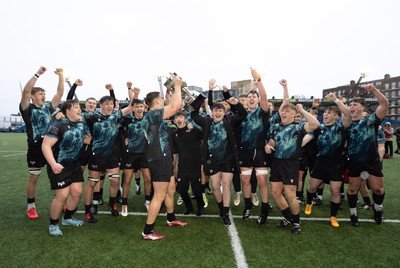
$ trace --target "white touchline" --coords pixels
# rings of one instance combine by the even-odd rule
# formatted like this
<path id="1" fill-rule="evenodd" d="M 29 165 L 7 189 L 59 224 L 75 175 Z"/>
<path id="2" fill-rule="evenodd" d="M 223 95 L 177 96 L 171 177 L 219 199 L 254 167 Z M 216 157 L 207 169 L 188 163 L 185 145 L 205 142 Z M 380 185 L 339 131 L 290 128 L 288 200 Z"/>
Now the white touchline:
<path id="1" fill-rule="evenodd" d="M 301 217 L 301 221 L 328 221 L 329 223 L 330 218 L 323 218 Z M 147 212 L 128 212 L 128 215 L 139 216 L 147 216 Z M 385 223 L 400 223 L 400 219 L 383 219 L 384 224 Z M 219 218 L 219 215 L 205 214 L 207 215 L 203 215 L 199 218 Z M 270 220 L 282 220 L 283 218 L 284 217 L 274 216 L 268 216 L 269 221 Z M 359 222 L 369 222 L 373 223 L 376 222 L 372 219 L 360 219 L 359 217 Z M 348 222 L 351 220 L 348 218 L 338 218 L 336 219 L 340 222 Z M 194 215 L 190 215 L 176 214 L 177 216 L 190 217 L 198 218 L 200 217 Z M 110 214 L 110 211 L 98 211 L 98 214 Z M 230 214 L 231 219 L 236 218 L 242 218 L 242 216 L 238 215 L 232 215 Z M 251 216 L 248 218 L 252 219 L 256 219 L 259 217 L 257 216 Z M 80 214 L 84 214 L 86 212 L 82 211 L 77 211 L 76 213 Z M 166 213 L 161 213 L 158 215 L 162 216 L 166 216 Z"/>
<path id="2" fill-rule="evenodd" d="M 231 219 L 231 225 L 228 226 L 228 229 L 231 240 L 231 243 L 236 261 L 237 267 L 242 268 L 246 268 L 248 267 L 242 246 L 233 218 L 231 212 L 229 212 L 229 215 Z"/>
<path id="3" fill-rule="evenodd" d="M 27 153 L 25 152 L 21 153 L 19 153 L 8 155 L 1 156 L 4 157 L 8 157 L 20 155 L 25 154 Z"/>

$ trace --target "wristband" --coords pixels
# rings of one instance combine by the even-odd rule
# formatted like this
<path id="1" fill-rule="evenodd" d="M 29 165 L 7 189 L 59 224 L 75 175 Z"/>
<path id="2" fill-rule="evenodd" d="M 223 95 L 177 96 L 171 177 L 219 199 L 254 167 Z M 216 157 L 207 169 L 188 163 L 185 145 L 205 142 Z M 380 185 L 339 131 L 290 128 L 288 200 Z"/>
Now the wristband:
<path id="1" fill-rule="evenodd" d="M 337 98 L 334 100 L 335 105 L 336 104 L 341 101 Z"/>
<path id="2" fill-rule="evenodd" d="M 40 74 L 35 73 L 34 76 L 38 79 L 40 75 Z"/>

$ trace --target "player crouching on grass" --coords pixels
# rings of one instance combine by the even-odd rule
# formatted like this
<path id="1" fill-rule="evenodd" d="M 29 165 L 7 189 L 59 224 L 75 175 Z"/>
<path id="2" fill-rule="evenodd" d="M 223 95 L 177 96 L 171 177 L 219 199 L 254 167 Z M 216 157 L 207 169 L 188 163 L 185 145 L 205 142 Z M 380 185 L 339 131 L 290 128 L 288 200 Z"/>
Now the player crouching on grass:
<path id="1" fill-rule="evenodd" d="M 62 112 L 65 116 L 64 118 L 54 121 L 50 126 L 43 140 L 42 148 L 43 154 L 48 163 L 47 168 L 48 175 L 50 180 L 51 188 L 56 193 L 50 208 L 50 221 L 49 232 L 51 236 L 61 236 L 62 232 L 59 227 L 59 219 L 65 204 L 67 209 L 61 222 L 62 225 L 79 226 L 83 224 L 83 221 L 75 219 L 72 217 L 75 212 L 82 193 L 83 183 L 83 172 L 80 166 L 79 160 L 80 150 L 83 144 L 84 137 L 87 132 L 84 125 L 81 121 L 81 110 L 78 102 L 70 100 L 68 100 L 62 104 Z"/>

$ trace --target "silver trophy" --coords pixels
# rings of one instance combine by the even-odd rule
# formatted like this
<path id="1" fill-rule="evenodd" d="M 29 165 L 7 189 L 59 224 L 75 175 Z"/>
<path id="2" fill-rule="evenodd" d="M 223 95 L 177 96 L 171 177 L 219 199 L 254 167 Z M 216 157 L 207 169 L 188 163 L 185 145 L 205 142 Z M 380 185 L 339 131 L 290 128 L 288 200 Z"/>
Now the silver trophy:
<path id="1" fill-rule="evenodd" d="M 200 108 L 206 98 L 200 93 L 196 91 L 189 91 L 187 88 L 187 83 L 183 81 L 181 88 L 182 93 L 182 97 L 185 102 L 190 105 L 196 110 Z M 173 92 L 174 92 L 174 85 L 172 77 L 178 75 L 175 73 L 170 73 L 171 77 L 167 79 L 167 81 L 163 84 L 168 88 Z"/>

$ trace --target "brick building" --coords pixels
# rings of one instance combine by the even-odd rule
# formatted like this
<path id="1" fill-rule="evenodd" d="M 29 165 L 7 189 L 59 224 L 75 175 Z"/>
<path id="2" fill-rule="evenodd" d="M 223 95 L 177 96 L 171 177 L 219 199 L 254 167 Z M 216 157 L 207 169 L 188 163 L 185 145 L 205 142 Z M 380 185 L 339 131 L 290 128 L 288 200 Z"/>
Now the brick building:
<path id="1" fill-rule="evenodd" d="M 334 92 L 338 96 L 344 96 L 349 99 L 356 97 L 364 97 L 371 104 L 371 108 L 376 105 L 376 101 L 373 96 L 367 94 L 367 92 L 360 87 L 363 85 L 372 84 L 384 94 L 389 101 L 389 108 L 388 112 L 387 119 L 393 121 L 400 121 L 400 76 L 394 77 L 390 77 L 390 75 L 386 74 L 383 79 L 374 80 L 361 82 L 357 88 L 356 86 L 356 82 L 352 80 L 350 84 L 339 86 L 335 88 L 330 88 L 322 90 L 322 95 L 325 96 L 330 92 Z"/>

